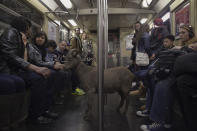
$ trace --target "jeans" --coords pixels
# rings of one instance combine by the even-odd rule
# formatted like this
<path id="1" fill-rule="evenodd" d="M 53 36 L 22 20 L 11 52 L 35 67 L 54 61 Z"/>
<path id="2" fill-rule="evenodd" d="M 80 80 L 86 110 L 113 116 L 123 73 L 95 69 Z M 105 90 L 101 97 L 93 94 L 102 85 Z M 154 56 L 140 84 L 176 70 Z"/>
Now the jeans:
<path id="1" fill-rule="evenodd" d="M 30 97 L 31 97 L 29 113 L 29 117 L 33 119 L 35 119 L 40 116 L 46 111 L 48 110 L 51 105 L 48 103 L 52 103 L 50 97 L 51 97 L 49 91 L 47 87 L 47 79 L 46 79 L 42 76 L 34 72 L 20 72 L 19 75 L 25 82 L 28 88 L 30 88 L 31 93 Z"/>
<path id="2" fill-rule="evenodd" d="M 7 95 L 20 92 L 24 92 L 25 90 L 25 84 L 24 80 L 19 77 L 15 75 L 0 74 L 0 95 Z"/>
<path id="3" fill-rule="evenodd" d="M 169 124 L 171 124 L 172 118 L 172 109 L 174 102 L 174 97 L 172 87 L 174 85 L 175 81 L 174 77 L 171 77 L 171 76 L 167 78 L 158 82 L 155 86 L 154 94 L 151 108 L 150 113 L 150 119 L 156 122 L 164 123 Z"/>

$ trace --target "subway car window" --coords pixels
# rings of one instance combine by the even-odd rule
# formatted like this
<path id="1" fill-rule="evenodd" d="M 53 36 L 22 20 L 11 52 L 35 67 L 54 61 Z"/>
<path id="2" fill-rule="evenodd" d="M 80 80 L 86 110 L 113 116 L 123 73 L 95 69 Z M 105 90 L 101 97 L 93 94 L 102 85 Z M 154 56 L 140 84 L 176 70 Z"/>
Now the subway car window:
<path id="1" fill-rule="evenodd" d="M 197 39 L 196 35 L 197 31 L 197 0 L 8 0 L 0 0 L 0 131 L 96 131 L 197 131 L 197 80 Z"/>

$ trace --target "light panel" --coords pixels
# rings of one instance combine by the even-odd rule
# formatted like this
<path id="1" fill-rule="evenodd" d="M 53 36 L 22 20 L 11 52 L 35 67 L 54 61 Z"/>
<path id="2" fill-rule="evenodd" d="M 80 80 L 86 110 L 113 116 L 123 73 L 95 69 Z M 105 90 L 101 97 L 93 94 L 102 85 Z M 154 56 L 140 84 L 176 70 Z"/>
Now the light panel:
<path id="1" fill-rule="evenodd" d="M 144 24 L 147 20 L 147 18 L 142 18 L 140 21 L 141 24 Z"/>
<path id="2" fill-rule="evenodd" d="M 142 7 L 147 8 L 149 7 L 152 1 L 153 0 L 143 0 L 142 3 Z"/>
<path id="3" fill-rule="evenodd" d="M 170 12 L 168 12 L 161 18 L 163 21 L 164 22 L 169 19 L 170 19 Z"/>
<path id="4" fill-rule="evenodd" d="M 146 0 L 148 5 L 150 5 L 152 1 L 153 0 Z"/>
<path id="5" fill-rule="evenodd" d="M 73 19 L 69 19 L 68 22 L 73 26 L 77 26 L 77 24 Z"/>
<path id="6" fill-rule="evenodd" d="M 57 3 L 53 0 L 41 0 L 47 7 L 54 11 L 54 10 L 58 8 L 58 7 Z"/>
<path id="7" fill-rule="evenodd" d="M 69 0 L 60 0 L 60 1 L 67 9 L 71 9 L 72 7 L 72 2 Z"/>

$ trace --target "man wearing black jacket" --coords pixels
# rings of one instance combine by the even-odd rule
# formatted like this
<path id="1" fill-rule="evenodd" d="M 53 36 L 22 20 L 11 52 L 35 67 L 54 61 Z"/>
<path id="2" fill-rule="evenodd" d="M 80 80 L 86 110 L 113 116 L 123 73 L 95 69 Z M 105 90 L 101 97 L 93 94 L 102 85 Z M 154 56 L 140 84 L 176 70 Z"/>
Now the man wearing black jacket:
<path id="1" fill-rule="evenodd" d="M 47 82 L 46 78 L 50 75 L 50 71 L 48 68 L 44 67 L 40 67 L 33 64 L 28 61 L 28 54 L 27 39 L 26 37 L 30 34 L 31 22 L 25 18 L 23 17 L 15 17 L 11 23 L 10 22 L 11 27 L 2 34 L 0 38 L 0 72 L 2 72 L 5 74 L 15 74 L 23 78 L 26 84 L 31 91 L 30 115 L 30 116 L 35 123 L 42 124 L 47 124 L 53 121 L 49 118 L 44 116 L 45 112 L 45 111 L 49 109 L 49 105 L 47 89 Z"/>

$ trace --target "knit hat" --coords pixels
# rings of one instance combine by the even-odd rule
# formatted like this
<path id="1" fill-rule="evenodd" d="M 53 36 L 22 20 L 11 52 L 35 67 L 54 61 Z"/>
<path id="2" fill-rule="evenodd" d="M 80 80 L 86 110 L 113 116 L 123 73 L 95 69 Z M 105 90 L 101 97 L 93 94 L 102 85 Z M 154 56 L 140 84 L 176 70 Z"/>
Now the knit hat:
<path id="1" fill-rule="evenodd" d="M 158 26 L 162 26 L 163 24 L 163 20 L 161 18 L 157 18 L 154 20 L 154 24 Z"/>

